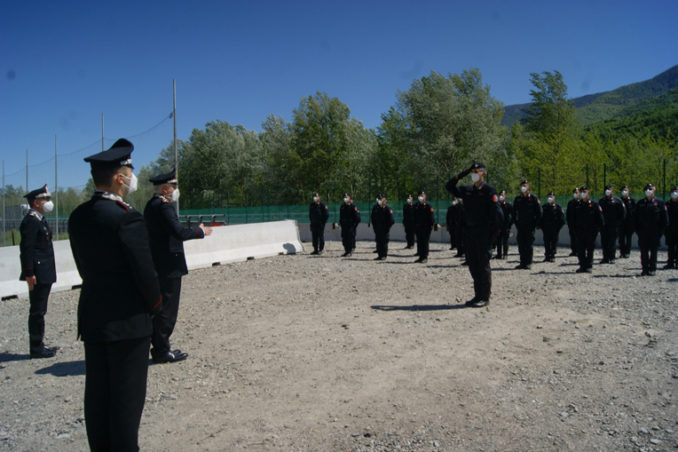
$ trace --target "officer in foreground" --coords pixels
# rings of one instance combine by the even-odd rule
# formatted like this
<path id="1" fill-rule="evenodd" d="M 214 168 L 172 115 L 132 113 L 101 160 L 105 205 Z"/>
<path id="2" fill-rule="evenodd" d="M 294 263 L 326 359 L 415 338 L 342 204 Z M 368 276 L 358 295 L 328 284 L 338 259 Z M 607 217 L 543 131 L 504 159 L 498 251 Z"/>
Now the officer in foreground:
<path id="1" fill-rule="evenodd" d="M 435 223 L 434 209 L 427 201 L 425 191 L 420 191 L 418 195 L 418 201 L 415 206 L 415 230 L 417 245 L 417 254 L 418 258 L 414 263 L 426 263 L 428 258 L 430 237 L 433 226 Z"/>
<path id="2" fill-rule="evenodd" d="M 514 215 L 517 232 L 517 239 L 520 258 L 520 263 L 514 268 L 519 269 L 530 269 L 533 259 L 533 245 L 535 237 L 535 230 L 540 221 L 542 212 L 540 200 L 535 195 L 530 192 L 530 186 L 527 180 L 522 180 L 520 187 L 521 194 L 514 199 Z"/>
<path id="3" fill-rule="evenodd" d="M 138 431 L 145 400 L 149 350 L 153 328 L 151 314 L 160 306 L 162 299 L 148 240 L 148 233 L 141 214 L 123 201 L 124 197 L 135 191 L 137 186 L 130 156 L 133 150 L 132 142 L 120 138 L 110 149 L 84 159 L 90 163 L 92 177 L 96 190 L 92 198 L 75 209 L 69 219 L 68 231 L 74 259 L 83 281 L 78 306 L 78 335 L 84 342 L 86 371 L 84 409 L 89 446 L 94 451 L 121 450 L 129 451 L 138 450 Z"/>
<path id="4" fill-rule="evenodd" d="M 481 163 L 474 163 L 470 168 L 458 174 L 447 183 L 446 189 L 458 198 L 463 199 L 465 211 L 464 220 L 464 242 L 467 262 L 474 282 L 474 297 L 466 303 L 467 306 L 478 308 L 486 306 L 490 303 L 491 287 L 491 275 L 490 258 L 492 245 L 498 233 L 503 217 L 496 193 L 493 187 L 485 183 L 486 167 Z M 458 186 L 458 181 L 470 173 L 474 184 L 470 185 Z"/>
<path id="5" fill-rule="evenodd" d="M 621 199 L 625 206 L 626 214 L 624 221 L 623 221 L 619 235 L 620 258 L 629 258 L 632 243 L 632 239 L 635 228 L 635 213 L 636 201 L 630 196 L 629 187 L 625 185 L 621 187 Z"/>
<path id="6" fill-rule="evenodd" d="M 547 195 L 547 202 L 542 209 L 541 226 L 545 251 L 544 262 L 555 262 L 555 257 L 557 250 L 558 237 L 561 229 L 565 222 L 563 209 L 555 200 L 555 193 L 550 191 Z"/>
<path id="7" fill-rule="evenodd" d="M 513 205 L 506 200 L 506 193 L 503 189 L 498 196 L 499 203 L 503 216 L 503 220 L 500 225 L 500 231 L 498 236 L 496 249 L 497 249 L 496 259 L 506 259 L 508 255 L 508 245 L 511 227 L 513 223 L 514 219 Z"/>
<path id="8" fill-rule="evenodd" d="M 663 268 L 666 269 L 678 269 L 678 186 L 672 188 L 670 194 L 670 200 L 666 203 L 668 216 L 668 227 L 666 228 L 665 239 L 668 250 L 668 257 L 667 262 Z"/>
<path id="9" fill-rule="evenodd" d="M 325 245 L 324 238 L 324 232 L 326 223 L 329 217 L 328 207 L 321 201 L 319 193 L 315 192 L 313 195 L 313 200 L 309 207 L 309 213 L 310 227 L 312 235 L 312 243 L 314 250 L 311 254 L 314 255 L 322 254 Z"/>
<path id="10" fill-rule="evenodd" d="M 604 225 L 604 220 L 601 209 L 597 202 L 591 199 L 590 189 L 587 185 L 580 188 L 580 201 L 575 207 L 573 216 L 573 220 L 575 228 L 575 242 L 577 246 L 577 255 L 579 263 L 579 268 L 575 271 L 578 273 L 592 273 L 593 257 L 595 245 L 595 241 L 599 231 Z"/>
<path id="11" fill-rule="evenodd" d="M 577 205 L 580 201 L 580 191 L 578 187 L 574 187 L 572 194 L 572 199 L 568 203 L 566 209 L 566 222 L 567 224 L 570 242 L 570 247 L 571 251 L 569 256 L 577 256 L 576 238 L 574 220 L 574 215 Z"/>
<path id="12" fill-rule="evenodd" d="M 153 320 L 153 330 L 151 356 L 155 363 L 177 362 L 187 358 L 188 354 L 178 349 L 170 350 L 170 337 L 176 324 L 179 308 L 182 276 L 188 274 L 183 245 L 184 240 L 201 239 L 211 234 L 211 228 L 201 223 L 196 227 L 184 227 L 179 221 L 175 205 L 180 193 L 175 168 L 168 173 L 158 175 L 148 180 L 154 185 L 154 195 L 145 205 L 144 216 L 149 236 L 151 251 L 159 281 L 163 301 Z"/>
<path id="13" fill-rule="evenodd" d="M 411 194 L 408 194 L 406 201 L 403 207 L 403 224 L 405 232 L 406 240 L 406 245 L 405 249 L 411 249 L 414 247 L 415 239 L 415 226 L 414 211 L 413 198 Z"/>
<path id="14" fill-rule="evenodd" d="M 604 226 L 601 231 L 601 244 L 603 253 L 603 257 L 600 263 L 604 263 L 611 264 L 615 262 L 617 238 L 620 230 L 623 224 L 627 213 L 624 203 L 621 199 L 614 195 L 614 190 L 612 185 L 605 185 L 605 196 L 599 200 L 599 204 L 602 210 L 604 219 Z"/>
<path id="15" fill-rule="evenodd" d="M 394 218 L 392 209 L 387 204 L 387 198 L 380 194 L 377 197 L 375 209 L 372 210 L 371 221 L 374 230 L 378 256 L 373 260 L 386 260 L 388 252 L 389 232 L 394 223 Z"/>
<path id="16" fill-rule="evenodd" d="M 345 251 L 342 257 L 350 257 L 355 248 L 356 234 L 357 227 L 361 220 L 360 212 L 357 207 L 354 205 L 352 197 L 346 192 L 343 199 L 344 202 L 340 208 L 340 219 L 342 243 Z"/>
<path id="17" fill-rule="evenodd" d="M 635 224 L 635 229 L 638 236 L 638 245 L 640 250 L 642 271 L 640 276 L 654 276 L 656 272 L 657 254 L 661 236 L 663 235 L 668 223 L 667 209 L 663 200 L 656 198 L 655 193 L 656 190 L 654 185 L 650 183 L 644 187 L 645 198 L 638 201 L 636 205 Z"/>
<path id="18" fill-rule="evenodd" d="M 44 336 L 45 324 L 44 317 L 47 311 L 48 299 L 52 285 L 56 280 L 56 272 L 52 236 L 52 231 L 44 216 L 53 210 L 53 205 L 47 185 L 25 195 L 30 208 L 20 226 L 20 253 L 21 269 L 20 280 L 25 280 L 28 286 L 30 304 L 28 322 L 30 359 L 54 357 L 56 353 L 57 347 L 46 347 L 44 343 Z"/>

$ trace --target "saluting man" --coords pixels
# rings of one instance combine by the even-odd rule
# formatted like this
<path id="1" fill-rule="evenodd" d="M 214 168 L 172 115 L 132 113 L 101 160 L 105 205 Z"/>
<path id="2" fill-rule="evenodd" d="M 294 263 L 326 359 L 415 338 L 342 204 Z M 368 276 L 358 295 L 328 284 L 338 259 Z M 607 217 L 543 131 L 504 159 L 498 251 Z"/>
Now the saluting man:
<path id="1" fill-rule="evenodd" d="M 52 231 L 43 215 L 54 210 L 47 184 L 40 188 L 32 191 L 25 196 L 28 202 L 30 209 L 20 225 L 20 233 L 21 237 L 20 248 L 21 271 L 20 280 L 24 280 L 28 283 L 30 305 L 28 322 L 29 338 L 29 349 L 31 358 L 47 358 L 55 356 L 57 348 L 44 346 L 45 315 L 47 311 L 48 299 L 52 284 L 56 281 L 56 274 L 54 254 L 52 239 Z"/>
<path id="2" fill-rule="evenodd" d="M 533 246 L 535 233 L 535 229 L 540 222 L 542 211 L 540 201 L 535 195 L 530 192 L 530 186 L 527 180 L 522 180 L 520 187 L 521 194 L 516 197 L 514 201 L 514 217 L 517 230 L 517 239 L 520 258 L 520 263 L 514 268 L 519 269 L 530 269 L 533 259 Z"/>
<path id="3" fill-rule="evenodd" d="M 311 254 L 314 255 L 322 254 L 325 245 L 324 238 L 324 231 L 326 223 L 329 217 L 328 207 L 321 201 L 319 193 L 315 192 L 313 195 L 312 202 L 309 207 L 309 215 L 310 227 L 312 235 L 312 243 L 314 250 Z"/>
<path id="4" fill-rule="evenodd" d="M 119 139 L 109 150 L 84 158 L 91 166 L 91 174 L 96 190 L 92 198 L 75 209 L 69 219 L 68 229 L 74 259 L 83 281 L 78 308 L 78 335 L 84 341 L 86 378 L 85 383 L 84 410 L 90 449 L 94 451 L 123 450 L 127 451 L 138 450 L 138 431 L 145 400 L 149 350 L 153 328 L 151 314 L 157 310 L 162 300 L 143 217 L 138 211 L 124 202 L 123 198 L 136 190 L 138 181 L 132 171 L 132 143 L 125 139 Z"/>
<path id="5" fill-rule="evenodd" d="M 144 216 L 149 236 L 151 252 L 159 280 L 163 300 L 159 310 L 153 319 L 153 330 L 151 356 L 155 363 L 177 362 L 187 358 L 188 354 L 178 349 L 170 350 L 170 337 L 174 329 L 178 315 L 181 287 L 181 278 L 188 273 L 183 246 L 184 240 L 201 239 L 211 234 L 211 228 L 201 223 L 196 227 L 184 227 L 179 221 L 175 205 L 180 193 L 176 176 L 176 168 L 168 173 L 158 175 L 150 179 L 154 187 L 154 196 L 147 202 L 144 212 Z"/>
<path id="6" fill-rule="evenodd" d="M 644 187 L 645 198 L 638 201 L 636 205 L 635 224 L 641 256 L 641 265 L 642 267 L 641 276 L 654 276 L 656 271 L 657 255 L 660 239 L 664 232 L 668 223 L 668 218 L 667 209 L 663 200 L 656 198 L 655 193 L 656 190 L 654 185 L 650 183 Z"/>

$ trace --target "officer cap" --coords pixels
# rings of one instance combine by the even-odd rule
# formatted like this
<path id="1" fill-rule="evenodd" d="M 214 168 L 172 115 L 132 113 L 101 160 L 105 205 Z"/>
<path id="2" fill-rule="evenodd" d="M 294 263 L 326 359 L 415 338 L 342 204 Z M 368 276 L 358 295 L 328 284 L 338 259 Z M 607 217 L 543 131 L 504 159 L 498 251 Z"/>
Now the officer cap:
<path id="1" fill-rule="evenodd" d="M 523 185 L 528 184 L 529 186 L 529 182 L 525 179 L 523 179 L 520 184 L 521 185 Z"/>
<path id="2" fill-rule="evenodd" d="M 581 191 L 586 191 L 590 190 L 590 187 L 586 185 L 585 185 L 581 187 L 580 190 Z"/>
<path id="3" fill-rule="evenodd" d="M 473 170 L 477 169 L 480 170 L 486 170 L 486 168 L 484 164 L 479 162 L 474 162 L 471 167 L 470 169 Z"/>
<path id="4" fill-rule="evenodd" d="M 678 191 L 678 186 L 675 186 L 670 189 L 671 192 L 676 191 Z"/>
<path id="5" fill-rule="evenodd" d="M 51 199 L 51 195 L 48 190 L 48 186 L 46 184 L 42 187 L 34 190 L 23 196 L 31 203 L 36 199 L 43 199 L 41 198 Z"/>
<path id="6" fill-rule="evenodd" d="M 101 167 L 115 167 L 126 166 L 133 168 L 130 156 L 134 148 L 133 144 L 126 139 L 120 138 L 107 150 L 84 158 L 84 161 L 90 163 L 92 167 L 98 166 Z"/>
<path id="7" fill-rule="evenodd" d="M 581 189 L 578 187 L 574 187 L 573 189 L 573 193 L 578 191 Z"/>
<path id="8" fill-rule="evenodd" d="M 607 189 L 612 190 L 613 188 L 613 186 L 609 184 L 605 186 L 605 190 L 609 190 Z"/>
<path id="9" fill-rule="evenodd" d="M 546 195 L 549 196 L 555 196 L 555 193 L 552 191 L 551 191 Z"/>
<path id="10" fill-rule="evenodd" d="M 319 193 L 317 192 L 313 192 L 312 196 L 319 196 Z"/>
<path id="11" fill-rule="evenodd" d="M 347 192 L 343 194 L 343 197 L 347 197 L 352 198 L 352 196 L 348 193 Z"/>
<path id="12" fill-rule="evenodd" d="M 418 192 L 418 195 L 426 195 L 426 192 L 423 190 L 422 190 Z"/>
<path id="13" fill-rule="evenodd" d="M 500 194 L 506 194 L 506 190 L 502 190 L 501 189 Z"/>
<path id="14" fill-rule="evenodd" d="M 622 185 L 620 189 L 622 190 L 630 188 L 626 185 Z"/>
<path id="15" fill-rule="evenodd" d="M 163 174 L 158 175 L 151 178 L 148 180 L 154 185 L 171 184 L 175 184 L 179 182 L 176 178 L 176 168 L 173 168 L 170 172 Z"/>
<path id="16" fill-rule="evenodd" d="M 654 189 L 655 188 L 654 184 L 650 183 L 649 183 L 645 185 L 644 190 L 650 189 Z"/>
<path id="17" fill-rule="evenodd" d="M 377 193 L 376 199 L 383 199 L 384 197 L 380 192 L 378 195 Z"/>

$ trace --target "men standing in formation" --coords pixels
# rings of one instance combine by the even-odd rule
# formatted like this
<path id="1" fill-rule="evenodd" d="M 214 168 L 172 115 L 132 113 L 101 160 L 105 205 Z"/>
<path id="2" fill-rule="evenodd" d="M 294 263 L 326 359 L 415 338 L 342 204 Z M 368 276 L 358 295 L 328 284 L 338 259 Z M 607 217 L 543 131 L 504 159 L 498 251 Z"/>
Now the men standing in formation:
<path id="1" fill-rule="evenodd" d="M 632 243 L 632 238 L 635 228 L 635 208 L 636 202 L 630 195 L 628 186 L 624 185 L 621 188 L 622 201 L 625 207 L 626 216 L 622 224 L 621 230 L 619 234 L 619 238 L 620 258 L 629 258 Z"/>
<path id="2" fill-rule="evenodd" d="M 445 188 L 458 198 L 464 200 L 464 239 L 466 258 L 474 284 L 474 297 L 465 304 L 477 308 L 489 305 L 491 290 L 491 269 L 489 261 L 492 247 L 502 222 L 502 211 L 499 205 L 496 193 L 493 187 L 485 183 L 486 167 L 481 163 L 474 163 L 471 167 L 449 180 Z M 458 181 L 471 172 L 473 185 L 458 186 Z"/>
<path id="3" fill-rule="evenodd" d="M 201 239 L 210 234 L 212 229 L 201 224 L 193 228 L 183 226 L 179 221 L 174 203 L 180 198 L 176 170 L 174 169 L 168 173 L 158 175 L 148 180 L 154 185 L 154 195 L 147 203 L 144 212 L 144 217 L 148 232 L 153 260 L 158 275 L 162 299 L 162 303 L 153 319 L 153 330 L 151 356 L 155 363 L 177 362 L 187 358 L 188 354 L 178 349 L 170 350 L 170 337 L 174 329 L 178 315 L 181 287 L 181 278 L 188 273 L 184 252 L 183 242 L 192 239 Z"/>
<path id="4" fill-rule="evenodd" d="M 580 201 L 580 192 L 578 187 L 574 187 L 572 197 L 572 199 L 568 202 L 566 210 L 566 222 L 567 224 L 570 242 L 570 252 L 569 256 L 577 256 L 576 237 L 574 223 L 574 215 L 575 209 L 577 205 Z"/>
<path id="5" fill-rule="evenodd" d="M 20 225 L 20 253 L 21 269 L 20 280 L 25 280 L 28 286 L 30 304 L 28 322 L 30 358 L 47 358 L 55 356 L 57 347 L 45 347 L 44 340 L 45 321 L 44 317 L 47 311 L 48 299 L 52 284 L 56 281 L 56 272 L 52 238 L 52 231 L 43 214 L 52 212 L 53 206 L 47 184 L 25 195 L 30 208 Z"/>
<path id="6" fill-rule="evenodd" d="M 579 274 L 583 272 L 592 273 L 593 255 L 597 235 L 604 224 L 601 207 L 594 200 L 590 199 L 590 189 L 587 185 L 580 188 L 580 201 L 574 205 L 573 221 L 575 232 L 575 241 L 577 248 L 577 255 L 580 267 L 576 270 Z"/>
<path id="7" fill-rule="evenodd" d="M 329 217 L 329 213 L 328 208 L 325 204 L 321 202 L 319 193 L 313 193 L 313 200 L 309 207 L 309 213 L 310 227 L 312 235 L 312 243 L 314 250 L 311 254 L 315 255 L 322 254 L 324 247 L 324 232 L 326 223 Z"/>
<path id="8" fill-rule="evenodd" d="M 526 180 L 522 180 L 520 187 L 521 194 L 516 197 L 514 201 L 514 208 L 515 222 L 517 229 L 517 238 L 520 257 L 520 262 L 515 269 L 530 269 L 533 258 L 533 247 L 535 230 L 541 219 L 541 205 L 540 201 L 535 195 L 530 192 L 530 185 Z"/>
<path id="9" fill-rule="evenodd" d="M 603 257 L 600 263 L 612 264 L 615 260 L 617 239 L 620 230 L 627 214 L 625 206 L 621 199 L 613 195 L 614 191 L 612 185 L 605 185 L 605 196 L 599 200 L 599 204 L 602 210 L 604 220 L 604 224 L 601 230 L 601 244 Z"/>
<path id="10" fill-rule="evenodd" d="M 153 328 L 151 314 L 157 310 L 162 300 L 143 216 L 133 208 L 124 202 L 122 198 L 137 190 L 137 180 L 132 171 L 132 143 L 121 138 L 109 149 L 84 159 L 91 164 L 91 174 L 96 190 L 92 198 L 75 209 L 69 219 L 68 228 L 73 256 L 83 282 L 78 307 L 78 336 L 84 341 L 86 374 L 84 404 L 87 434 L 91 450 L 138 450 L 138 431 L 145 400 L 149 350 Z"/>
<path id="11" fill-rule="evenodd" d="M 384 260 L 387 258 L 388 250 L 389 232 L 394 223 L 393 211 L 387 204 L 387 198 L 380 194 L 377 195 L 375 208 L 372 210 L 371 221 L 375 233 L 375 237 L 378 255 L 374 260 Z"/>
<path id="12" fill-rule="evenodd" d="M 663 200 L 655 198 L 655 186 L 649 182 L 644 189 L 645 197 L 637 202 L 636 207 L 635 229 L 638 236 L 638 244 L 640 249 L 642 270 L 640 276 L 655 276 L 657 259 L 657 252 L 660 240 L 668 224 L 668 220 L 667 209 Z"/>
<path id="13" fill-rule="evenodd" d="M 426 201 L 426 194 L 424 191 L 420 191 L 418 195 L 418 201 L 415 207 L 415 229 L 417 245 L 417 253 L 418 259 L 414 262 L 419 263 L 426 263 L 429 252 L 429 242 L 432 229 L 435 223 L 434 208 Z"/>
<path id="14" fill-rule="evenodd" d="M 403 207 L 403 224 L 405 232 L 406 240 L 406 249 L 412 249 L 414 245 L 415 241 L 415 208 L 413 204 L 413 198 L 411 194 L 408 194 L 406 202 Z"/>
<path id="15" fill-rule="evenodd" d="M 668 257 L 666 265 L 662 268 L 667 269 L 678 269 L 678 187 L 672 187 L 670 194 L 670 201 L 666 203 L 668 216 L 668 226 L 666 230 L 665 239 L 668 250 Z"/>
<path id="16" fill-rule="evenodd" d="M 555 196 L 554 192 L 549 192 L 547 196 L 547 203 L 542 208 L 541 226 L 545 251 L 545 262 L 555 262 L 555 258 L 559 233 L 565 221 L 562 207 L 555 202 Z"/>
<path id="17" fill-rule="evenodd" d="M 500 229 L 497 241 L 497 250 L 496 259 L 506 259 L 508 254 L 508 244 L 511 227 L 514 221 L 514 215 L 513 206 L 506 198 L 506 191 L 502 190 L 499 195 L 499 204 L 503 214 L 503 220 L 500 225 Z"/>
<path id="18" fill-rule="evenodd" d="M 344 202 L 340 208 L 340 219 L 342 242 L 345 251 L 342 257 L 346 257 L 350 256 L 355 248 L 356 234 L 356 229 L 361 220 L 360 212 L 357 207 L 353 203 L 352 197 L 347 193 L 344 193 L 343 202 Z"/>

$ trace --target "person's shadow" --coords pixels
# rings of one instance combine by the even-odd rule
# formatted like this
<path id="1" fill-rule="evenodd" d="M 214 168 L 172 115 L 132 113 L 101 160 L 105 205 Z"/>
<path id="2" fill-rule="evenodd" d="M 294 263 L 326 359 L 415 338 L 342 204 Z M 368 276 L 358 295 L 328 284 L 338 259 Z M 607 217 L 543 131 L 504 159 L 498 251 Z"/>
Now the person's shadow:
<path id="1" fill-rule="evenodd" d="M 372 305 L 371 308 L 375 310 L 386 311 L 414 311 L 412 312 L 423 311 L 450 310 L 463 309 L 469 307 L 464 304 L 451 305 L 447 304 L 443 304 L 441 305 L 376 305 Z"/>
<path id="2" fill-rule="evenodd" d="M 22 354 L 4 353 L 0 353 L 0 363 L 3 362 L 17 361 L 28 360 L 30 355 L 26 354 Z"/>
<path id="3" fill-rule="evenodd" d="M 41 375 L 50 374 L 58 377 L 73 376 L 85 375 L 85 363 L 83 359 L 78 361 L 58 362 L 44 368 L 35 371 L 35 374 Z"/>

